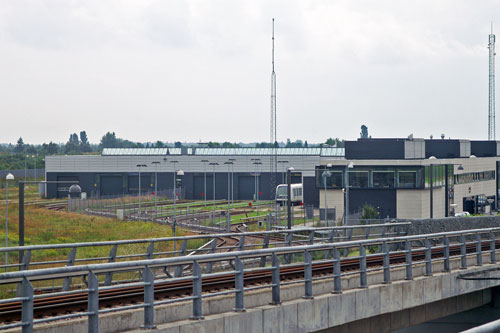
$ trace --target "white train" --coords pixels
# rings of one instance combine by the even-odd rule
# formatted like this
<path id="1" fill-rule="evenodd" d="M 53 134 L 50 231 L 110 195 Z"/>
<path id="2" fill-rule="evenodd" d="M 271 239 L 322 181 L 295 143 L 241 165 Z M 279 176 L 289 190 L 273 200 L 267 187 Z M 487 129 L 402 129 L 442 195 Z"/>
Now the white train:
<path id="1" fill-rule="evenodd" d="M 303 200 L 303 185 L 300 183 L 296 184 L 291 184 L 291 199 L 292 205 L 300 205 L 300 204 Z M 287 200 L 287 184 L 281 184 L 276 187 L 276 194 L 275 198 L 276 202 L 282 204 L 280 205 L 285 205 Z"/>

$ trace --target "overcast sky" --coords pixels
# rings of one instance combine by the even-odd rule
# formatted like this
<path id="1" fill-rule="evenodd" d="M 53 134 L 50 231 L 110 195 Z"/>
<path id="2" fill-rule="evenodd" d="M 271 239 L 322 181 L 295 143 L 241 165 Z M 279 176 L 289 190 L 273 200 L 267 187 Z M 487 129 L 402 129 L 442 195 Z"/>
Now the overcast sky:
<path id="1" fill-rule="evenodd" d="M 253 1 L 221 0 L 217 1 L 91 0 L 80 1 L 0 0 L 0 103 L 1 117 L 0 142 L 15 142 L 20 135 L 28 143 L 66 142 L 70 133 L 86 130 L 91 142 L 98 143 L 105 131 L 113 131 L 120 137 L 136 141 L 214 141 L 247 142 L 269 141 L 271 51 L 271 19 L 275 16 L 277 92 L 277 140 L 296 139 L 322 143 L 328 137 L 354 139 L 359 136 L 360 126 L 366 124 L 372 137 L 405 137 L 411 133 L 416 137 L 438 136 L 442 133 L 453 138 L 487 139 L 488 87 L 488 53 L 487 44 L 491 21 L 497 21 L 500 36 L 500 0 L 435 0 L 407 1 L 397 0 Z"/>

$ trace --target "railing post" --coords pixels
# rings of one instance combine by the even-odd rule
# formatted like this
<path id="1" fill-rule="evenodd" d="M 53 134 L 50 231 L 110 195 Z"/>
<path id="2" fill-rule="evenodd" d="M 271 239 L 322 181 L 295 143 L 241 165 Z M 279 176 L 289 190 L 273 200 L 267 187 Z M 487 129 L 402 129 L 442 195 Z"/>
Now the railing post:
<path id="1" fill-rule="evenodd" d="M 285 245 L 286 247 L 290 247 L 292 243 L 293 233 L 291 232 L 285 234 Z M 292 255 L 287 253 L 287 254 L 284 255 L 285 262 L 288 264 L 291 263 L 292 259 Z"/>
<path id="2" fill-rule="evenodd" d="M 245 311 L 244 302 L 244 269 L 243 264 L 239 257 L 235 257 L 235 268 L 236 272 L 235 277 L 235 306 L 234 311 L 239 312 L 243 312 Z"/>
<path id="3" fill-rule="evenodd" d="M 88 333 L 97 333 L 99 330 L 99 300 L 98 291 L 99 283 L 97 278 L 95 274 L 91 271 L 89 271 L 88 276 L 88 313 L 89 311 L 88 320 Z"/>
<path id="4" fill-rule="evenodd" d="M 147 249 L 146 254 L 146 259 L 151 259 L 153 258 L 154 248 L 154 242 L 151 242 Z"/>
<path id="5" fill-rule="evenodd" d="M 143 271 L 144 293 L 144 325 L 141 326 L 141 328 L 148 329 L 152 329 L 156 327 L 154 323 L 154 275 L 150 268 L 146 266 Z"/>
<path id="6" fill-rule="evenodd" d="M 183 265 L 180 265 L 176 266 L 174 274 L 175 277 L 179 277 L 182 276 L 183 270 Z M 180 252 L 179 256 L 185 256 L 187 248 L 187 240 L 184 240 L 181 246 Z"/>
<path id="7" fill-rule="evenodd" d="M 305 293 L 304 297 L 305 299 L 309 299 L 313 298 L 312 289 L 312 258 L 310 252 L 306 250 L 304 253 L 304 271 L 305 289 Z"/>
<path id="8" fill-rule="evenodd" d="M 482 264 L 482 246 L 481 235 L 478 233 L 476 233 L 476 252 L 477 266 L 481 266 Z"/>
<path id="9" fill-rule="evenodd" d="M 460 235 L 460 240 L 461 246 L 460 244 L 461 252 L 461 269 L 465 269 L 467 268 L 467 264 L 466 247 L 466 240 L 464 234 Z"/>
<path id="10" fill-rule="evenodd" d="M 406 240 L 405 243 L 405 258 L 406 274 L 405 279 L 408 280 L 413 280 L 412 267 L 412 249 L 410 241 Z"/>
<path id="11" fill-rule="evenodd" d="M 243 235 L 241 236 L 240 237 L 240 238 L 238 242 L 238 249 L 239 251 L 243 251 L 244 249 L 245 240 L 245 236 Z"/>
<path id="12" fill-rule="evenodd" d="M 308 243 L 309 245 L 313 245 L 314 243 L 314 235 L 315 231 L 313 230 L 312 229 L 309 233 L 309 239 Z"/>
<path id="13" fill-rule="evenodd" d="M 432 276 L 432 263 L 431 248 L 431 244 L 429 239 L 427 237 L 425 240 L 425 276 Z"/>
<path id="14" fill-rule="evenodd" d="M 217 245 L 217 238 L 214 238 L 211 243 L 210 245 L 210 249 L 209 253 L 214 253 Z M 206 273 L 211 273 L 212 271 L 213 262 L 208 262 L 206 266 Z"/>
<path id="15" fill-rule="evenodd" d="M 351 241 L 352 239 L 353 229 L 351 228 L 347 229 L 346 230 L 346 235 L 347 239 L 344 241 Z M 348 257 L 349 253 L 349 247 L 345 247 L 343 251 L 343 255 L 344 257 Z"/>
<path id="16" fill-rule="evenodd" d="M 193 297 L 194 295 L 193 304 L 193 314 L 191 319 L 203 319 L 202 308 L 202 271 L 200 266 L 198 262 L 194 260 L 193 265 Z"/>
<path id="17" fill-rule="evenodd" d="M 334 288 L 333 293 L 338 294 L 342 293 L 341 278 L 341 264 L 340 253 L 338 249 L 334 247 L 333 250 L 333 255 L 334 259 L 333 264 L 334 286 Z"/>
<path id="18" fill-rule="evenodd" d="M 77 248 L 72 248 L 72 249 L 68 257 L 68 260 L 66 266 L 73 266 L 75 260 Z M 70 288 L 71 283 L 72 279 L 71 277 L 65 277 L 63 284 L 62 290 L 64 291 L 68 291 Z"/>
<path id="19" fill-rule="evenodd" d="M 28 270 L 31 258 L 31 250 L 28 250 L 24 256 L 23 257 L 22 263 L 21 266 L 21 270 Z"/>
<path id="20" fill-rule="evenodd" d="M 111 248 L 109 256 L 108 263 L 112 263 L 115 262 L 116 258 L 118 245 L 115 245 Z M 113 273 L 111 272 L 107 272 L 105 276 L 105 278 L 104 285 L 107 286 L 111 285 Z"/>
<path id="21" fill-rule="evenodd" d="M 388 244 L 384 241 L 382 245 L 383 259 L 384 281 L 384 284 L 389 284 L 391 283 L 390 272 L 390 265 L 389 248 Z"/>
<path id="22" fill-rule="evenodd" d="M 367 271 L 366 273 L 367 267 L 366 250 L 364 245 L 360 243 L 360 288 L 367 288 Z"/>
<path id="23" fill-rule="evenodd" d="M 263 249 L 268 248 L 270 239 L 269 235 L 266 235 L 264 239 L 263 245 L 262 247 Z M 265 255 L 261 257 L 260 262 L 260 267 L 264 267 L 266 264 L 266 259 L 267 257 Z"/>
<path id="24" fill-rule="evenodd" d="M 444 272 L 449 272 L 450 270 L 450 251 L 449 238 L 446 236 L 445 235 L 443 239 L 444 251 Z"/>
<path id="25" fill-rule="evenodd" d="M 276 305 L 281 304 L 280 295 L 280 262 L 278 256 L 274 253 L 273 253 L 271 258 L 272 270 L 272 303 L 270 304 Z"/>
<path id="26" fill-rule="evenodd" d="M 490 231 L 489 236 L 490 234 L 490 263 L 494 264 L 495 262 L 496 264 L 496 241 L 495 236 L 493 231 Z"/>
<path id="27" fill-rule="evenodd" d="M 21 320 L 23 324 L 22 329 L 22 333 L 33 333 L 33 287 L 28 279 L 24 276 L 22 283 L 22 297 L 27 299 L 22 300 L 22 320 Z"/>

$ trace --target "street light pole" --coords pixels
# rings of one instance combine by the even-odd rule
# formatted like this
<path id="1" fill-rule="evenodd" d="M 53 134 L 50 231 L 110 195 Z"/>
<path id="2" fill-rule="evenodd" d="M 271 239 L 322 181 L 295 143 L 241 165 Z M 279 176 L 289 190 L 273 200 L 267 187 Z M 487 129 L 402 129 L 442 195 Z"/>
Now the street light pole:
<path id="1" fill-rule="evenodd" d="M 216 180 L 215 167 L 220 164 L 216 162 L 213 162 L 208 164 L 213 166 L 213 220 L 215 223 L 215 209 L 216 191 Z"/>
<path id="2" fill-rule="evenodd" d="M 236 160 L 235 158 L 232 158 L 228 160 L 231 162 L 232 162 L 231 167 L 231 204 L 234 204 L 234 164 Z"/>
<path id="3" fill-rule="evenodd" d="M 207 195 L 206 186 L 206 163 L 210 161 L 207 160 L 205 159 L 200 161 L 204 164 L 204 190 L 203 194 L 204 200 L 204 206 L 206 206 L 206 199 Z"/>
<path id="4" fill-rule="evenodd" d="M 289 163 L 289 161 L 281 160 L 283 161 L 278 161 L 278 164 L 282 164 L 282 170 L 281 168 L 282 178 L 282 184 L 286 183 L 285 182 L 285 172 L 286 168 L 285 164 Z"/>
<path id="5" fill-rule="evenodd" d="M 174 188 L 173 192 L 174 210 L 174 216 L 173 225 L 174 233 L 174 237 L 176 237 L 176 200 L 177 196 L 176 187 L 176 180 L 177 176 L 176 171 L 177 173 L 176 167 L 176 163 L 178 163 L 178 161 L 173 160 L 175 161 L 170 161 L 170 163 L 173 163 L 174 167 L 174 173 L 173 171 L 174 179 L 173 177 Z M 174 238 L 174 252 L 176 252 L 176 241 Z"/>
<path id="6" fill-rule="evenodd" d="M 346 205 L 344 215 L 345 213 L 344 223 L 347 227 L 348 224 L 349 206 L 349 186 L 350 188 L 349 181 L 349 169 L 351 169 L 354 167 L 354 163 L 352 162 L 350 162 L 346 167 L 346 189 L 345 194 L 346 192 Z"/>
<path id="7" fill-rule="evenodd" d="M 287 219 L 288 229 L 292 229 L 292 212 L 291 193 L 291 173 L 294 169 L 295 168 L 291 167 L 287 169 Z"/>
<path id="8" fill-rule="evenodd" d="M 155 197 L 154 195 L 155 201 L 155 218 L 157 214 L 157 172 L 158 164 L 160 164 L 160 162 L 158 161 L 154 161 L 151 163 L 155 165 Z"/>
<path id="9" fill-rule="evenodd" d="M 5 233 L 5 246 L 7 249 L 8 245 L 8 181 L 10 180 L 14 180 L 14 176 L 10 173 L 9 172 L 6 176 L 6 214 Z M 5 269 L 7 272 L 8 258 L 8 252 L 5 252 Z"/>
<path id="10" fill-rule="evenodd" d="M 230 232 L 230 202 L 231 197 L 230 192 L 230 169 L 233 162 L 224 162 L 224 164 L 228 165 L 228 203 L 227 208 L 226 227 L 226 232 Z"/>
<path id="11" fill-rule="evenodd" d="M 141 213 L 141 199 L 142 201 L 141 194 L 141 168 L 143 167 L 147 167 L 147 165 L 143 164 L 137 164 L 137 166 L 139 169 L 139 205 L 138 216 L 140 220 L 142 214 Z"/>
<path id="12" fill-rule="evenodd" d="M 325 213 L 325 226 L 329 227 L 328 226 L 328 214 L 327 195 L 327 177 L 329 177 L 331 176 L 331 172 L 326 168 L 331 168 L 332 166 L 332 164 L 327 164 L 325 167 L 325 169 L 322 174 L 323 179 L 324 183 L 324 189 Z"/>

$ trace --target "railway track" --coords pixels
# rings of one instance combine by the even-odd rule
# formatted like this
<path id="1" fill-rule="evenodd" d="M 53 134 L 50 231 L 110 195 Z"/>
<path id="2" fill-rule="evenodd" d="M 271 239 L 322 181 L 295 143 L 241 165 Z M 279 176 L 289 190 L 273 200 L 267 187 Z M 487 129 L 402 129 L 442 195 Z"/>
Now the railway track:
<path id="1" fill-rule="evenodd" d="M 34 299 L 34 315 L 35 319 L 63 314 L 87 311 L 87 292 L 68 295 Z M 99 300 L 100 308 L 105 309 L 128 304 L 143 303 L 143 287 L 139 286 L 99 291 Z M 155 283 L 155 300 L 162 300 L 168 298 L 178 298 L 192 295 L 192 284 L 190 280 L 170 282 L 166 280 Z M 234 289 L 235 274 L 225 274 L 214 277 L 203 277 L 202 284 L 204 292 L 217 292 L 223 290 Z M 21 319 L 21 302 L 13 302 L 0 305 L 0 321 L 7 324 Z M 269 268 L 262 271 L 244 273 L 244 282 L 246 287 L 270 283 L 273 271 Z M 289 267 L 282 267 L 280 271 L 280 281 L 291 281 L 304 278 L 304 268 L 300 265 Z M 331 262 L 313 263 L 312 267 L 313 277 L 332 276 L 333 266 Z M 341 269 L 343 273 L 359 270 L 359 258 L 343 258 L 341 264 Z M 382 266 L 383 254 L 376 254 L 367 258 L 367 266 L 371 268 Z M 390 256 L 390 265 L 400 264 L 405 261 L 405 253 L 395 253 Z M 423 250 L 412 251 L 413 261 L 417 262 L 425 260 L 425 254 Z M 432 249 L 432 258 L 444 257 L 444 249 Z M 460 246 L 451 245 L 450 250 L 450 256 L 460 254 Z M 475 245 L 470 243 L 467 247 L 467 253 L 475 253 Z M 229 238 L 220 243 L 226 245 L 237 240 Z M 489 244 L 483 244 L 483 251 L 489 250 Z M 500 242 L 497 242 L 496 249 L 500 248 Z"/>

